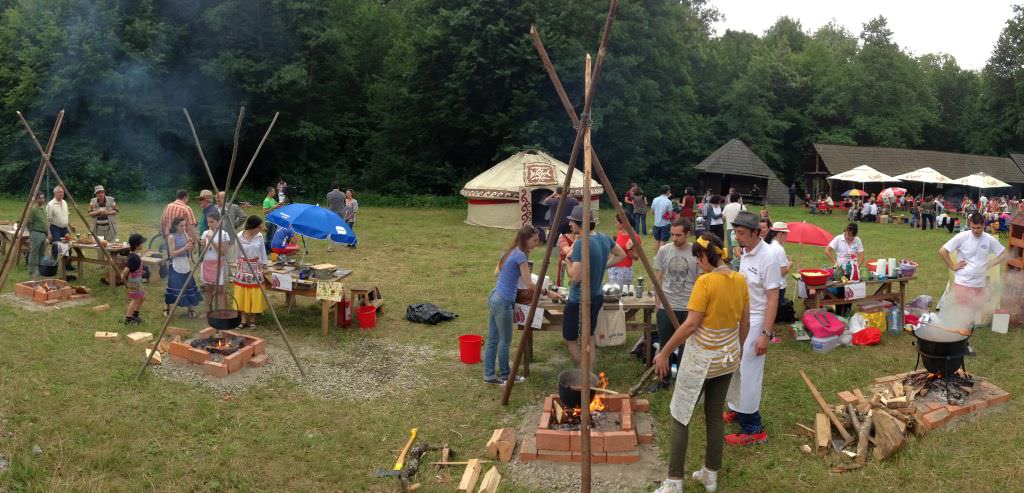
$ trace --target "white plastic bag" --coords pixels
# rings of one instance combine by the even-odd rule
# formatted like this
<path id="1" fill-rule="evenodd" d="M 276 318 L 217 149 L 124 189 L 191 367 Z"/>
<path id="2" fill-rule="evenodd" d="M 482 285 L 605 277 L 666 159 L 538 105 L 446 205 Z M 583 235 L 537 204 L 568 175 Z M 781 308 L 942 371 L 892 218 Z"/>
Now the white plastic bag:
<path id="1" fill-rule="evenodd" d="M 867 327 L 867 322 L 863 315 L 858 312 L 853 315 L 850 319 L 847 327 L 850 334 L 854 334 L 862 330 Z"/>

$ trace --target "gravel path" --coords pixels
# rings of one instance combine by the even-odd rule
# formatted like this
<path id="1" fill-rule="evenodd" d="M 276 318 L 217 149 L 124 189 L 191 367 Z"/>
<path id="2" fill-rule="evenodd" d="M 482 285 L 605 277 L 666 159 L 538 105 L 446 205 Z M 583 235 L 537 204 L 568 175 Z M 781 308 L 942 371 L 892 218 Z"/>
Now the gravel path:
<path id="1" fill-rule="evenodd" d="M 150 367 L 155 375 L 213 391 L 219 394 L 239 393 L 254 385 L 264 385 L 278 378 L 286 378 L 314 396 L 340 400 L 375 399 L 399 395 L 411 388 L 425 385 L 425 371 L 421 368 L 435 359 L 435 350 L 424 346 L 386 344 L 370 340 L 362 340 L 337 350 L 327 351 L 292 345 L 306 373 L 306 378 L 302 377 L 285 347 L 268 342 L 267 351 L 270 363 L 261 369 L 248 367 L 237 373 L 221 378 L 207 376 L 199 365 L 178 364 L 165 357 L 165 364 Z"/>

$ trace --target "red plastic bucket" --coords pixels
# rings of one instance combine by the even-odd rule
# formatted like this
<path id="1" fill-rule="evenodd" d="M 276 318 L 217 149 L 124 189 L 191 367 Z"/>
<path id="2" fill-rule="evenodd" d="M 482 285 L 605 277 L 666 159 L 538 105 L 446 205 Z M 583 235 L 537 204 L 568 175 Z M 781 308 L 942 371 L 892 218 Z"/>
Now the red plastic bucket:
<path id="1" fill-rule="evenodd" d="M 361 329 L 370 329 L 375 328 L 376 322 L 376 307 L 372 305 L 358 307 L 358 322 Z"/>
<path id="2" fill-rule="evenodd" d="M 481 352 L 483 341 L 483 337 L 475 334 L 459 335 L 460 359 L 464 364 L 475 364 L 481 362 Z"/>

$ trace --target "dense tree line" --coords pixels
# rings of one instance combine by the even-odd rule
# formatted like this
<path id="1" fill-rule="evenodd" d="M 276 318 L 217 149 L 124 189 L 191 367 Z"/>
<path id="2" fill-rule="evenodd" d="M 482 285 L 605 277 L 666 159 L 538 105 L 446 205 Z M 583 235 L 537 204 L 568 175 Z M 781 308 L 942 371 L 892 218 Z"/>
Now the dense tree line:
<path id="1" fill-rule="evenodd" d="M 521 148 L 540 148 L 567 160 L 574 133 L 538 61 L 526 31 L 535 21 L 577 109 L 582 105 L 583 54 L 596 48 L 607 7 L 606 0 L 543 1 L 443 0 L 0 0 L 0 97 L 6 118 L 0 119 L 0 191 L 22 193 L 38 159 L 13 113 L 21 109 L 44 137 L 58 109 L 68 110 L 55 159 L 66 179 L 87 189 L 99 181 L 125 193 L 206 183 L 180 108 L 189 107 L 213 166 L 221 171 L 227 163 L 238 104 L 248 105 L 241 160 L 246 162 L 275 110 L 282 114 L 250 183 L 269 184 L 279 176 L 319 194 L 329 180 L 384 194 L 451 194 L 475 174 Z M 593 141 L 615 182 L 686 183 L 698 161 L 730 138 L 740 137 L 786 179 L 796 176 L 802 156 L 813 142 L 922 148 L 988 154 L 1024 149 L 1024 8 L 1015 7 L 983 71 L 964 70 L 948 54 L 913 55 L 893 42 L 885 17 L 876 17 L 855 34 L 831 23 L 812 31 L 785 17 L 762 34 L 712 31 L 719 14 L 707 0 L 651 0 L 621 3 L 595 101 Z"/>

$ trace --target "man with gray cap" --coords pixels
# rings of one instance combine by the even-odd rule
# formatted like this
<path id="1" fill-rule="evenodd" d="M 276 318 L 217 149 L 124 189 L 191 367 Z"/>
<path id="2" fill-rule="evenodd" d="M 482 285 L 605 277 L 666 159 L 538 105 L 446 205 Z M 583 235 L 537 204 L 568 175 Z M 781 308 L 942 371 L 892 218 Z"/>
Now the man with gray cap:
<path id="1" fill-rule="evenodd" d="M 746 279 L 750 301 L 750 329 L 743 344 L 739 370 L 731 382 L 728 398 L 728 410 L 723 418 L 726 423 L 739 422 L 741 433 L 726 435 L 726 443 L 733 445 L 747 445 L 767 442 L 767 434 L 761 420 L 759 409 L 761 399 L 764 368 L 769 341 L 774 337 L 774 326 L 779 300 L 779 291 L 784 285 L 777 256 L 772 248 L 761 240 L 759 218 L 749 211 L 740 211 L 732 222 L 738 244 L 742 247 L 739 271 Z"/>
<path id="2" fill-rule="evenodd" d="M 90 201 L 88 215 L 93 218 L 93 228 L 94 234 L 98 237 L 102 236 L 105 240 L 113 242 L 117 236 L 117 230 L 115 217 L 119 213 L 117 206 L 116 201 L 112 196 L 107 196 L 103 185 L 97 185 L 94 189 L 94 196 Z"/>
<path id="3" fill-rule="evenodd" d="M 620 262 L 626 257 L 625 251 L 608 236 L 595 231 L 596 218 L 592 213 L 590 220 L 589 254 L 590 268 L 590 333 L 593 334 L 603 302 L 602 281 L 607 267 Z M 579 343 L 582 327 L 581 305 L 582 301 L 582 237 L 573 243 L 567 271 L 571 281 L 570 292 L 565 306 L 563 320 L 563 339 L 574 362 L 579 365 L 581 358 L 581 348 Z M 576 235 L 582 234 L 583 212 L 583 205 L 576 205 L 568 217 L 571 232 Z M 594 338 L 590 339 L 589 354 L 596 356 Z M 594 362 L 592 357 L 591 368 Z"/>

